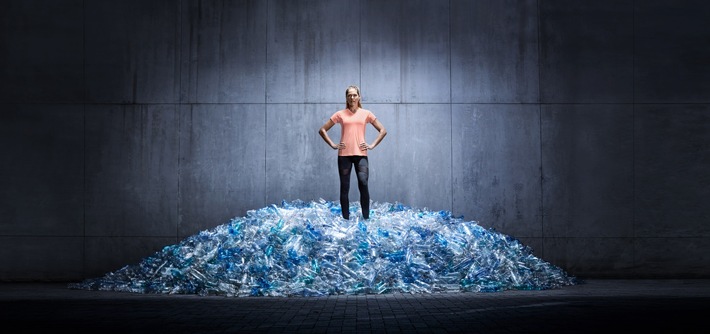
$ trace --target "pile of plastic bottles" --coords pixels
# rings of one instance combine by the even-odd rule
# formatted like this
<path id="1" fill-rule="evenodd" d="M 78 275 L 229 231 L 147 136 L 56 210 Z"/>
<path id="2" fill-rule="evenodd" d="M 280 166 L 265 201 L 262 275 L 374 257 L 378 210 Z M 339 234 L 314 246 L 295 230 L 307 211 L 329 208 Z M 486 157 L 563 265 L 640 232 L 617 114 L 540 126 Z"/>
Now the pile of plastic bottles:
<path id="1" fill-rule="evenodd" d="M 227 223 L 189 237 L 178 244 L 167 246 L 136 264 L 129 265 L 100 277 L 69 284 L 72 289 L 119 291 L 139 293 L 240 296 L 319 296 L 345 294 L 421 293 L 454 292 L 491 292 L 509 290 L 541 290 L 576 284 L 576 280 L 561 269 L 534 256 L 530 248 L 511 237 L 480 226 L 476 222 L 454 217 L 447 211 L 431 211 L 413 208 L 397 203 L 372 203 L 369 220 L 361 220 L 358 201 L 351 204 L 349 221 L 342 218 L 340 204 L 322 200 L 308 202 L 297 200 L 248 211 L 246 216 L 233 218 Z"/>

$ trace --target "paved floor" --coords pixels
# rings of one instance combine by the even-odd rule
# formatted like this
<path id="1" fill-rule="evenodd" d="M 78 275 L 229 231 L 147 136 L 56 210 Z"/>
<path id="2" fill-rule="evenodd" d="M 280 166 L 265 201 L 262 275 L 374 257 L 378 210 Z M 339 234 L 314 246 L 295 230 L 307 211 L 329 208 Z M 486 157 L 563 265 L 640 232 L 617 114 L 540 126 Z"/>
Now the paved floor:
<path id="1" fill-rule="evenodd" d="M 0 283 L 0 319 L 3 333 L 51 333 L 55 332 L 86 333 L 399 333 L 601 333 L 609 331 L 643 333 L 707 333 L 710 316 L 710 280 L 587 280 L 578 285 L 543 291 L 511 291 L 487 293 L 454 293 L 421 295 L 401 294 L 313 297 L 203 297 L 192 295 L 148 295 L 119 292 L 73 290 L 60 283 Z"/>

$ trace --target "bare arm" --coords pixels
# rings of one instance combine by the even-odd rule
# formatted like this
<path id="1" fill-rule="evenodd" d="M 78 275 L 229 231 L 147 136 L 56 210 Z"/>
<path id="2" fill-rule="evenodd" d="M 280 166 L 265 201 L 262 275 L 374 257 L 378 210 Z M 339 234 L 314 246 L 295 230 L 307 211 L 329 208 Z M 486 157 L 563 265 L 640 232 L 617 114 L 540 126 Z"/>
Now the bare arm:
<path id="1" fill-rule="evenodd" d="M 387 134 L 387 132 L 385 128 L 378 119 L 375 119 L 375 120 L 372 124 L 378 132 L 378 135 L 371 145 L 367 145 L 366 143 L 362 143 L 361 145 L 361 149 L 365 149 L 370 150 L 374 149 L 384 138 Z"/>
<path id="2" fill-rule="evenodd" d="M 335 144 L 330 138 L 327 133 L 334 125 L 335 123 L 331 120 L 329 119 L 319 130 L 320 135 L 329 146 L 333 149 L 337 149 L 344 148 L 344 143 Z"/>

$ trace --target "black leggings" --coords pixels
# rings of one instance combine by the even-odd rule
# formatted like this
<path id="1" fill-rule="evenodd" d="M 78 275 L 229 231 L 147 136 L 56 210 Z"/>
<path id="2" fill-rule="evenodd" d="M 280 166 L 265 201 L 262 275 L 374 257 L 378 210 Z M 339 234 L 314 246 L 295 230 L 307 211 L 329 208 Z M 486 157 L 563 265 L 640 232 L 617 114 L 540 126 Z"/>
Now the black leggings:
<path id="1" fill-rule="evenodd" d="M 343 218 L 349 219 L 349 200 L 350 178 L 350 173 L 354 164 L 358 181 L 358 187 L 360 194 L 360 201 L 363 217 L 365 219 L 369 219 L 369 205 L 370 199 L 368 185 L 368 179 L 369 173 L 368 164 L 368 160 L 366 156 L 338 156 L 338 165 L 340 181 L 340 200 Z"/>

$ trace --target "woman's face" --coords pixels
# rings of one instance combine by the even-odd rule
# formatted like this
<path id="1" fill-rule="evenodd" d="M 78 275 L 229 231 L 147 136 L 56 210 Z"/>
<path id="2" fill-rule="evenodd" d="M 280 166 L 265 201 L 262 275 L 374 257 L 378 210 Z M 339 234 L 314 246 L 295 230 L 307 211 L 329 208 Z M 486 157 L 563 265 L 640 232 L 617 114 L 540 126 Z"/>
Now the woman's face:
<path id="1" fill-rule="evenodd" d="M 360 97 L 356 89 L 352 88 L 349 88 L 347 92 L 347 98 L 348 106 L 358 106 L 358 104 Z"/>

